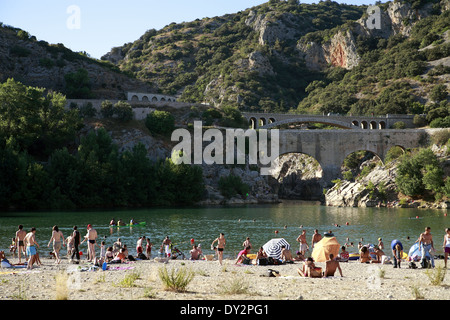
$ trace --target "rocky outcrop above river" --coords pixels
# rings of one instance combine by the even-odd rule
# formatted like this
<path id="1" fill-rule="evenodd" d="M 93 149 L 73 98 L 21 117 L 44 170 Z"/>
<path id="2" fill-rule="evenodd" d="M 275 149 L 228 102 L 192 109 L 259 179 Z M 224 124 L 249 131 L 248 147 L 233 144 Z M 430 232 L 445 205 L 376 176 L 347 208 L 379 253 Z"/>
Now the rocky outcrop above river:
<path id="1" fill-rule="evenodd" d="M 375 158 L 362 164 L 363 167 L 371 164 L 374 168 L 366 175 L 356 177 L 355 181 L 341 180 L 335 180 L 336 184 L 325 193 L 325 205 L 343 207 L 343 206 L 358 207 L 376 207 L 381 206 L 411 208 L 425 208 L 446 209 L 450 208 L 450 202 L 446 201 L 436 202 L 432 202 L 408 200 L 400 195 L 397 190 L 395 182 L 398 160 L 393 161 L 387 165 L 383 164 Z M 448 156 L 447 147 L 440 147 L 433 145 L 431 149 L 438 157 L 441 161 L 445 176 L 448 176 L 450 167 L 450 157 Z"/>
<path id="2" fill-rule="evenodd" d="M 203 205 L 244 204 L 269 203 L 278 203 L 279 199 L 278 194 L 274 193 L 268 183 L 268 178 L 260 175 L 258 170 L 247 165 L 242 167 L 218 165 L 207 165 L 202 165 L 205 187 L 205 195 L 204 200 L 199 203 Z M 250 190 L 247 195 L 240 195 L 238 194 L 230 198 L 227 198 L 222 195 L 219 189 L 219 178 L 233 175 L 240 177 L 243 183 L 247 184 Z"/>

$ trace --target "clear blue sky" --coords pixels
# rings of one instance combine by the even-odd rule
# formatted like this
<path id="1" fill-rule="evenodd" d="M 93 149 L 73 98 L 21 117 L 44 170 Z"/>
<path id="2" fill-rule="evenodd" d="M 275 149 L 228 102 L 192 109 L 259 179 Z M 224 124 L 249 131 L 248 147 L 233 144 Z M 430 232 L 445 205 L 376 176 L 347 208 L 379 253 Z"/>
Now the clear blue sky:
<path id="1" fill-rule="evenodd" d="M 149 29 L 160 29 L 173 22 L 178 23 L 192 21 L 199 18 L 220 16 L 229 13 L 234 13 L 267 2 L 268 0 L 135 0 L 128 1 L 106 0 L 0 0 L 0 22 L 22 29 L 37 37 L 38 40 L 44 40 L 52 44 L 62 43 L 67 47 L 75 51 L 87 51 L 92 57 L 99 58 L 113 47 L 136 40 Z M 345 0 L 336 2 L 351 4 L 374 4 L 375 0 Z M 79 10 L 79 15 L 74 11 L 67 11 L 74 4 Z M 317 3 L 319 0 L 301 0 L 302 3 Z M 67 21 L 73 27 L 68 27 Z"/>

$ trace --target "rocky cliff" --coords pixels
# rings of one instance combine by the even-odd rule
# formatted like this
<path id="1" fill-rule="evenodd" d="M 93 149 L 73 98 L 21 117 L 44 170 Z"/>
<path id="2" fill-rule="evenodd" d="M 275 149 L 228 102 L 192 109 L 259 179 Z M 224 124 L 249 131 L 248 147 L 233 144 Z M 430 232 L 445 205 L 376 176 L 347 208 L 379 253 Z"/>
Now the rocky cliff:
<path id="1" fill-rule="evenodd" d="M 321 36 L 321 41 L 307 41 L 308 37 L 299 41 L 297 48 L 304 59 L 308 68 L 316 70 L 322 70 L 330 66 L 341 67 L 347 69 L 351 69 L 359 64 L 361 58 L 358 52 L 358 48 L 355 40 L 357 37 L 368 38 L 382 38 L 386 39 L 399 34 L 408 37 L 415 22 L 428 16 L 433 12 L 433 4 L 429 3 L 418 9 L 413 9 L 412 4 L 407 2 L 393 1 L 368 11 L 363 17 L 353 23 L 338 27 Z"/>

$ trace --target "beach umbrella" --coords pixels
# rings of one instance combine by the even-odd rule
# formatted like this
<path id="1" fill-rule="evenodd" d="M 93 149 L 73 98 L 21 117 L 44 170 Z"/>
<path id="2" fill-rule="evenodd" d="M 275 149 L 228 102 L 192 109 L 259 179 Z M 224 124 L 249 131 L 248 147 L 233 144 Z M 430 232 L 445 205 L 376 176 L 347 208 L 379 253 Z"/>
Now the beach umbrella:
<path id="1" fill-rule="evenodd" d="M 339 253 L 339 250 L 341 246 L 336 239 L 336 237 L 323 237 L 319 242 L 315 243 L 312 254 L 312 258 L 313 258 L 315 262 L 324 262 L 328 260 L 329 260 L 329 255 L 332 253 L 336 258 Z"/>
<path id="2" fill-rule="evenodd" d="M 266 244 L 262 245 L 264 250 L 268 256 L 273 258 L 280 259 L 281 255 L 282 246 L 285 245 L 286 249 L 290 249 L 290 246 L 288 242 L 283 238 L 276 238 L 269 240 Z"/>

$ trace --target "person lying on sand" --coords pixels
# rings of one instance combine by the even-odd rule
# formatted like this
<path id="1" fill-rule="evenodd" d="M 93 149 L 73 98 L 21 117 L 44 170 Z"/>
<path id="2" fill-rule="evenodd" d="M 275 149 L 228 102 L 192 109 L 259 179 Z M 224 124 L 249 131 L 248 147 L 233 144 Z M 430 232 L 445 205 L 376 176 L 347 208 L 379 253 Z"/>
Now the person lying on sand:
<path id="1" fill-rule="evenodd" d="M 4 268 L 13 268 L 19 266 L 25 267 L 24 266 L 26 265 L 26 261 L 25 263 L 11 264 L 7 258 L 5 256 L 4 251 L 0 251 L 0 255 L 1 267 Z"/>

